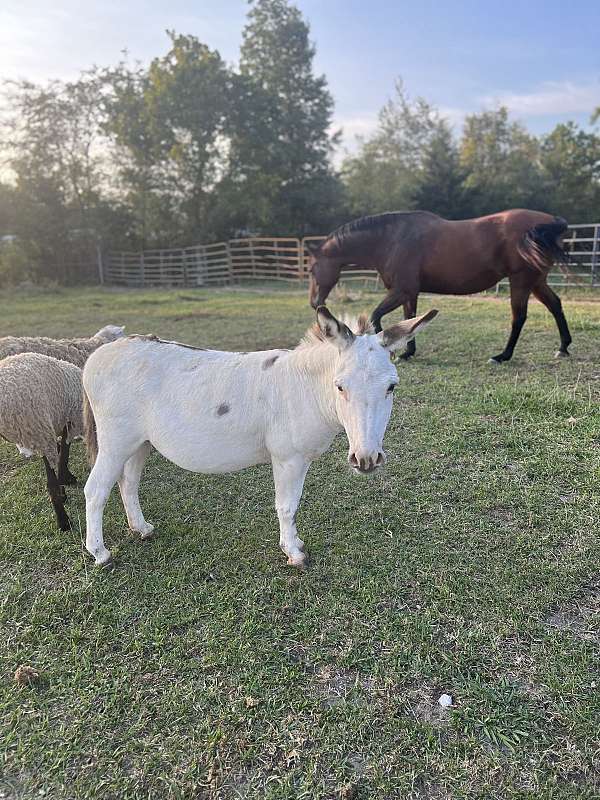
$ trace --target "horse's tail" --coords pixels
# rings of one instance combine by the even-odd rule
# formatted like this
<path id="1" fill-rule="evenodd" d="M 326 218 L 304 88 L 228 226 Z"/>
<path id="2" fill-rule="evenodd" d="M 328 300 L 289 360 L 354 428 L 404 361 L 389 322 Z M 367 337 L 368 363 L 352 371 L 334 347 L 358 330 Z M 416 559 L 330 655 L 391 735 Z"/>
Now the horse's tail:
<path id="1" fill-rule="evenodd" d="M 90 404 L 88 396 L 84 388 L 83 393 L 83 414 L 84 438 L 88 459 L 90 466 L 94 466 L 98 453 L 98 448 L 96 424 L 92 409 Z"/>
<path id="2" fill-rule="evenodd" d="M 518 253 L 527 263 L 541 271 L 550 270 L 554 263 L 558 263 L 563 273 L 568 274 L 567 266 L 569 262 L 569 255 L 558 240 L 568 228 L 567 221 L 560 217 L 555 217 L 553 222 L 538 224 L 527 231 L 517 246 Z"/>

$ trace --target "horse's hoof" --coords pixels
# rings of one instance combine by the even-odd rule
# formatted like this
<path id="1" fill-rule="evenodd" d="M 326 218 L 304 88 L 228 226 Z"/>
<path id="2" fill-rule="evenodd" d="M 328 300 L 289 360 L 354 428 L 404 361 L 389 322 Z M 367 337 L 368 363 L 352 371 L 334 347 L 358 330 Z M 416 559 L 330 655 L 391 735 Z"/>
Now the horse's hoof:
<path id="1" fill-rule="evenodd" d="M 59 523 L 59 528 L 62 532 L 66 532 L 71 530 L 72 529 L 72 525 L 69 519 L 66 520 Z"/>
<path id="2" fill-rule="evenodd" d="M 63 478 L 65 479 L 60 481 L 61 485 L 75 486 L 79 483 L 78 482 L 77 478 L 73 475 L 69 473 Z"/>
<path id="3" fill-rule="evenodd" d="M 497 357 L 493 357 L 489 358 L 487 363 L 492 364 L 499 365 L 503 363 L 503 361 Z"/>
<path id="4" fill-rule="evenodd" d="M 558 350 L 555 354 L 555 358 L 563 358 L 570 357 L 570 355 L 568 351 Z"/>

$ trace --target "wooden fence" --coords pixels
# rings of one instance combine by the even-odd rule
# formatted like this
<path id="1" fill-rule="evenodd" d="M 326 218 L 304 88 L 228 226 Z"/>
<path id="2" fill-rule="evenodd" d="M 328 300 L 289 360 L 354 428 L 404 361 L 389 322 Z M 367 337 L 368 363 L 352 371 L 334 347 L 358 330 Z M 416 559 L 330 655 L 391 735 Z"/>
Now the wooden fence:
<path id="1" fill-rule="evenodd" d="M 284 281 L 299 285 L 307 279 L 306 265 L 308 256 L 305 243 L 323 241 L 324 236 L 311 236 L 303 239 L 275 237 L 254 237 L 183 248 L 152 250 L 137 252 L 110 252 L 98 258 L 98 266 L 100 283 L 139 287 L 196 287 L 233 284 L 248 281 Z M 571 262 L 566 272 L 556 269 L 551 272 L 548 282 L 554 285 L 600 286 L 600 224 L 579 224 L 570 226 L 565 242 Z M 342 270 L 342 279 L 358 279 L 376 282 L 379 278 L 375 271 L 350 267 Z"/>

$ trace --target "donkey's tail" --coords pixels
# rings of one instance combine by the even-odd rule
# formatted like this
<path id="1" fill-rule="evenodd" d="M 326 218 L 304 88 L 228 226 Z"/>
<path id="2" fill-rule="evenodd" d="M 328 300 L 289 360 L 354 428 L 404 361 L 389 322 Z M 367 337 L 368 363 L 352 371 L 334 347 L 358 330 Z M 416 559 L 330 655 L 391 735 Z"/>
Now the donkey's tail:
<path id="1" fill-rule="evenodd" d="M 527 231 L 517 246 L 518 253 L 527 263 L 541 271 L 550 270 L 554 263 L 558 263 L 563 273 L 568 274 L 567 266 L 569 262 L 569 257 L 559 240 L 568 227 L 567 221 L 559 217 L 555 217 L 553 222 L 538 224 Z"/>
<path id="2" fill-rule="evenodd" d="M 95 420 L 88 396 L 84 388 L 83 393 L 83 414 L 84 438 L 88 459 L 90 466 L 94 466 L 98 453 L 98 448 L 96 424 Z"/>

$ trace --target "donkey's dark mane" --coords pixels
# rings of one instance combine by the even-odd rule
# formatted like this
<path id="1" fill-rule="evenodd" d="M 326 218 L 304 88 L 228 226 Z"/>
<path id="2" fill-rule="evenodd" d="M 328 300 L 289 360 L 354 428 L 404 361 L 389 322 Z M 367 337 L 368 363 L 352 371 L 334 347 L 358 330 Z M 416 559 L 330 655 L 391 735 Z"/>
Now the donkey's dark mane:
<path id="1" fill-rule="evenodd" d="M 397 223 L 409 216 L 415 216 L 419 215 L 428 216 L 436 216 L 429 212 L 421 211 L 411 211 L 407 212 L 386 212 L 374 215 L 370 215 L 358 218 L 342 225 L 333 231 L 327 238 L 324 243 L 334 240 L 338 247 L 343 246 L 348 238 L 352 237 L 356 233 L 380 231 L 384 227 Z"/>

